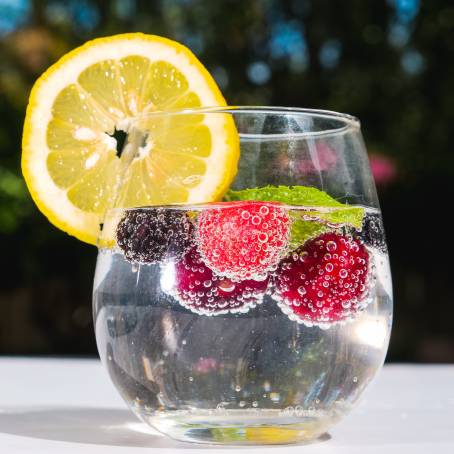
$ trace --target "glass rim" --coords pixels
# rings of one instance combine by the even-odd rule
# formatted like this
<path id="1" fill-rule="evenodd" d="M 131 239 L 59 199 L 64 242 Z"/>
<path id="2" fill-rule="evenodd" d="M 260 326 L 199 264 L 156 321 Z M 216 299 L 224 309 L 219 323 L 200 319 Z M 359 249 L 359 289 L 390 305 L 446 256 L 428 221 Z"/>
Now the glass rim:
<path id="1" fill-rule="evenodd" d="M 360 120 L 356 117 L 352 115 L 329 110 L 307 108 L 276 106 L 239 106 L 209 106 L 192 108 L 174 109 L 142 113 L 132 118 L 131 124 L 133 125 L 145 119 L 200 114 L 222 113 L 229 114 L 264 114 L 288 116 L 291 115 L 298 116 L 298 115 L 325 120 L 334 120 L 340 123 L 339 127 L 331 127 L 319 132 L 323 133 L 327 132 L 336 133 L 344 132 L 351 129 L 360 129 L 361 125 Z"/>

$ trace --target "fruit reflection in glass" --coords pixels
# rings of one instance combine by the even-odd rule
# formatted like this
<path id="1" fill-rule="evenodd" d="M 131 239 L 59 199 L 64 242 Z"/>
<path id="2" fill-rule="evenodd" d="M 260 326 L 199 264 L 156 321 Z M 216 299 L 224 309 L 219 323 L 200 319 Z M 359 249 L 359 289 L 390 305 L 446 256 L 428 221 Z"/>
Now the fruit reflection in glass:
<path id="1" fill-rule="evenodd" d="M 195 164 L 189 160 L 185 170 L 190 196 L 187 204 L 133 207 L 126 203 L 128 188 L 121 188 L 115 207 L 107 213 L 101 234 L 94 290 L 94 314 L 99 352 L 115 386 L 137 416 L 161 432 L 179 440 L 218 443 L 290 443 L 316 439 L 350 412 L 383 363 L 388 343 L 392 314 L 392 292 L 387 252 L 379 205 L 357 119 L 344 115 L 320 111 L 262 108 L 218 108 L 155 114 L 140 117 L 131 128 L 125 150 L 130 167 L 139 163 L 144 150 L 166 149 L 169 156 L 195 155 L 221 139 L 221 146 L 230 147 L 232 168 L 223 167 L 226 177 L 220 180 L 216 202 L 200 204 L 194 195 L 199 179 L 190 179 Z M 210 138 L 196 132 L 209 124 Z M 154 170 L 165 172 L 164 160 Z M 171 139 L 177 134 L 180 142 Z"/>

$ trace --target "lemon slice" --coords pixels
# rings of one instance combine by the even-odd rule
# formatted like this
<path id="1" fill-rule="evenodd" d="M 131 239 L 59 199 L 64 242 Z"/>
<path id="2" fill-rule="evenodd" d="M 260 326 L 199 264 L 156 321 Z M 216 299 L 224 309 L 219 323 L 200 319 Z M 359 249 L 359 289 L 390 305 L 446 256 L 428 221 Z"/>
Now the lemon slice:
<path id="1" fill-rule="evenodd" d="M 129 131 L 135 117 L 148 113 L 203 106 L 225 106 L 225 101 L 211 76 L 198 60 L 186 47 L 165 38 L 137 33 L 96 39 L 68 53 L 41 76 L 32 89 L 26 115 L 23 136 L 22 169 L 29 190 L 38 207 L 54 225 L 81 240 L 95 245 L 104 213 L 114 205 L 125 207 L 182 203 L 200 203 L 218 200 L 228 188 L 235 174 L 239 155 L 238 137 L 232 119 L 225 115 L 204 115 L 198 114 L 157 117 L 150 116 L 145 122 L 146 141 L 127 163 L 117 150 L 117 141 L 114 136 L 119 131 Z"/>

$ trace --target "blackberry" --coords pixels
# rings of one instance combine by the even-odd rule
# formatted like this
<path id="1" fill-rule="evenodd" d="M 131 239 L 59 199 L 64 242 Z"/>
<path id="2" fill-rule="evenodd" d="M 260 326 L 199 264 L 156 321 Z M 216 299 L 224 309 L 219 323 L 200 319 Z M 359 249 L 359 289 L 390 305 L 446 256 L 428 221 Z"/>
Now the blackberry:
<path id="1" fill-rule="evenodd" d="M 186 214 L 176 210 L 158 209 L 142 209 L 128 210 L 117 226 L 117 243 L 128 261 L 143 264 L 159 263 L 165 260 L 179 258 L 186 252 L 191 245 L 193 234 L 193 226 Z"/>
<path id="2" fill-rule="evenodd" d="M 387 247 L 385 238 L 385 234 L 383 225 L 380 214 L 375 213 L 366 213 L 363 220 L 362 228 L 359 234 L 360 239 L 368 246 L 375 248 L 384 253 L 387 253 Z"/>

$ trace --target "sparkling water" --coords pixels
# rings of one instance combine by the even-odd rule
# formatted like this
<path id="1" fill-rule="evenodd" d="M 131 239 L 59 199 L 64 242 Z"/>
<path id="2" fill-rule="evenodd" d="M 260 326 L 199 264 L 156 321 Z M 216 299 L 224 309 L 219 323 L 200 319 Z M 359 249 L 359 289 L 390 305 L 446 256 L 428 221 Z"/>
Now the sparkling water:
<path id="1" fill-rule="evenodd" d="M 186 287 L 186 299 L 177 295 L 178 272 L 187 269 L 177 264 L 182 261 L 181 253 L 173 253 L 152 264 L 132 260 L 118 244 L 108 244 L 99 251 L 94 290 L 94 311 L 97 343 L 101 358 L 121 395 L 138 417 L 160 431 L 174 438 L 194 441 L 244 443 L 283 443 L 316 438 L 350 411 L 383 362 L 388 343 L 392 313 L 392 289 L 387 254 L 379 212 L 367 208 L 362 230 L 344 225 L 326 224 L 327 228 L 364 246 L 369 260 L 367 286 L 354 310 L 342 320 L 302 320 L 274 289 L 275 275 L 280 268 L 270 267 L 268 281 L 261 276 L 258 284 L 242 292 L 238 304 L 227 304 L 216 313 L 216 293 L 208 294 L 213 299 L 211 308 L 188 304 L 189 292 Z M 198 208 L 183 212 L 194 226 L 191 248 L 200 246 L 197 226 L 202 213 L 210 208 Z M 289 217 L 322 222 L 303 208 L 287 208 Z M 242 284 L 234 279 L 223 281 L 223 292 L 236 292 Z M 106 221 L 104 230 L 109 232 L 109 225 L 118 225 L 119 213 L 112 213 Z M 286 255 L 298 247 L 287 245 Z M 223 279 L 214 273 L 212 281 Z M 210 281 L 198 285 L 215 285 Z M 197 302 L 197 291 L 192 294 Z"/>

